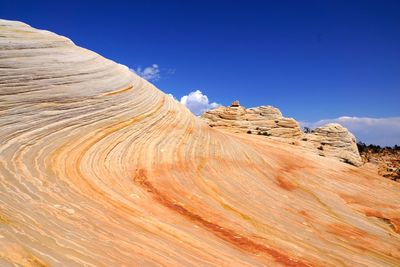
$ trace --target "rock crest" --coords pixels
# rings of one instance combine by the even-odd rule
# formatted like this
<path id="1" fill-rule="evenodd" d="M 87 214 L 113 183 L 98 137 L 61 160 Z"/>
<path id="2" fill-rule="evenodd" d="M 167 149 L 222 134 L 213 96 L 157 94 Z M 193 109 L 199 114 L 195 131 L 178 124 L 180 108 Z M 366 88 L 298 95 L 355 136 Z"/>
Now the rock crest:
<path id="1" fill-rule="evenodd" d="M 281 112 L 277 108 L 270 106 L 261 106 L 247 109 L 239 104 L 239 101 L 234 101 L 230 107 L 221 107 L 205 112 L 202 116 L 209 124 L 212 127 L 216 127 L 228 129 L 231 129 L 237 132 L 242 132 L 252 134 L 265 135 L 277 137 L 292 138 L 301 136 L 302 133 L 298 122 L 291 118 L 287 118 L 283 117 Z"/>

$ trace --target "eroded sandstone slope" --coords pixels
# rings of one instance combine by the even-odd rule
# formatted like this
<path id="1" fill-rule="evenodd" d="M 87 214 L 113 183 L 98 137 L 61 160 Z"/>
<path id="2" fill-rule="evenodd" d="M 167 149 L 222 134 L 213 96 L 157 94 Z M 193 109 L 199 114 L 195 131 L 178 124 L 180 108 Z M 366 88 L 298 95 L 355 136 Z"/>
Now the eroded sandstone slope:
<path id="1" fill-rule="evenodd" d="M 303 148 L 280 143 L 257 136 L 239 135 L 217 131 L 192 115 L 188 110 L 124 67 L 77 46 L 67 39 L 46 31 L 36 30 L 23 23 L 0 20 L 0 266 L 18 265 L 23 266 L 398 266 L 400 262 L 400 185 L 346 164 L 316 155 Z"/>

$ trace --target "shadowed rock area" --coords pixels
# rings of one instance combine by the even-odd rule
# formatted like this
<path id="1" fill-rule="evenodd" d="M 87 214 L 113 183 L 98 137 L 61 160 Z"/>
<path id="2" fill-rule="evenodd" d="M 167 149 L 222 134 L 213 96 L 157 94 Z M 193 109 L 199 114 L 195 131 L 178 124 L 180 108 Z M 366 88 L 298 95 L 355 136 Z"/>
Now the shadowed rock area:
<path id="1" fill-rule="evenodd" d="M 356 167 L 316 154 L 303 146 L 295 146 L 261 136 L 218 131 L 191 114 L 185 107 L 124 67 L 85 49 L 76 46 L 67 38 L 45 31 L 35 29 L 21 22 L 0 20 L 0 266 L 400 266 L 400 184 L 387 180 Z M 271 111 L 267 108 L 254 111 L 253 118 Z"/>

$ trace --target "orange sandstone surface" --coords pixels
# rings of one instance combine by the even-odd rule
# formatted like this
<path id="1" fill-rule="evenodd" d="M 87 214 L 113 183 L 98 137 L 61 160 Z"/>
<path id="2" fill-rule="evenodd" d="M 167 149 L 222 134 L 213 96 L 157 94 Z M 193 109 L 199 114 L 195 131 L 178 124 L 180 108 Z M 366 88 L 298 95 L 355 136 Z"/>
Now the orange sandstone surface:
<path id="1" fill-rule="evenodd" d="M 68 39 L 46 31 L 38 30 L 19 22 L 0 20 L 0 266 L 335 266 L 400 266 L 400 184 L 372 174 L 365 170 L 332 159 L 321 157 L 302 148 L 257 136 L 230 133 L 211 128 L 180 104 L 122 66 L 75 45 Z"/>

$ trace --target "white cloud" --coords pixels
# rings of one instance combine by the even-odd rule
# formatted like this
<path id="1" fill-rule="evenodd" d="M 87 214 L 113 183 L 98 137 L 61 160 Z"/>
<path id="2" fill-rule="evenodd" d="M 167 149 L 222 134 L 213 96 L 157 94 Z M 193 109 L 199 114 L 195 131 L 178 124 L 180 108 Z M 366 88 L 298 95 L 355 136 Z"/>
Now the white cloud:
<path id="1" fill-rule="evenodd" d="M 356 137 L 358 141 L 364 142 L 368 144 L 375 144 L 383 146 L 392 146 L 396 144 L 400 144 L 400 117 L 380 118 L 356 117 L 352 117 L 344 116 L 339 118 L 331 119 L 325 119 L 315 122 L 301 122 L 302 126 L 313 128 L 330 123 L 338 123 L 349 129 Z"/>
<path id="2" fill-rule="evenodd" d="M 156 64 L 152 64 L 151 66 L 143 68 L 139 67 L 135 69 L 129 69 L 133 72 L 145 79 L 149 81 L 158 81 L 161 77 L 160 73 L 160 69 L 158 65 Z"/>
<path id="3" fill-rule="evenodd" d="M 187 95 L 181 97 L 180 102 L 187 107 L 190 111 L 196 115 L 200 115 L 206 111 L 217 107 L 221 105 L 219 104 L 214 102 L 210 103 L 208 98 L 206 94 L 205 96 L 200 90 L 195 90 L 197 91 L 191 92 Z"/>

